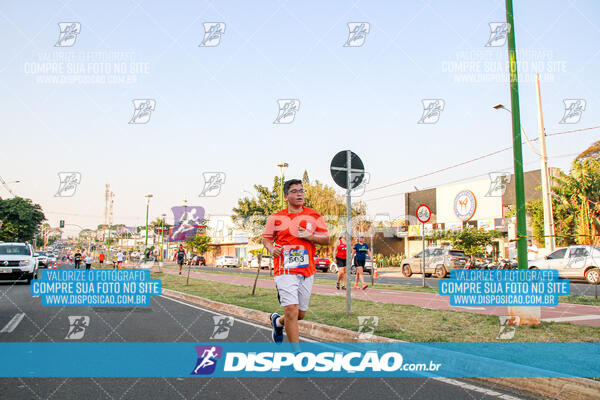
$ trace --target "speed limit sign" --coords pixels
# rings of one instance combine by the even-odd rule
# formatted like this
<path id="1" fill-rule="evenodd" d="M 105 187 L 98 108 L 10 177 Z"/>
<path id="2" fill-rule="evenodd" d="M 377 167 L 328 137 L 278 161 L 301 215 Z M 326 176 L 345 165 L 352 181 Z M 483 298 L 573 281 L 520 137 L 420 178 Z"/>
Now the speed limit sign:
<path id="1" fill-rule="evenodd" d="M 416 214 L 417 218 L 420 222 L 424 224 L 428 222 L 431 218 L 431 212 L 430 208 L 426 205 L 422 204 L 417 207 Z"/>

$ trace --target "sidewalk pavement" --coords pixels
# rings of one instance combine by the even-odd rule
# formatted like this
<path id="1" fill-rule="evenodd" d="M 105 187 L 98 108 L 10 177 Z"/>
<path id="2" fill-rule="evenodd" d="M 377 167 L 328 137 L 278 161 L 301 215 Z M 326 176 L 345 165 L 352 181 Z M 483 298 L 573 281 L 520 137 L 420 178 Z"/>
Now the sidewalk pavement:
<path id="1" fill-rule="evenodd" d="M 508 315 L 507 307 L 502 306 L 494 307 L 462 307 L 450 306 L 449 296 L 440 296 L 434 293 L 429 293 L 369 288 L 365 290 L 351 290 L 351 298 L 394 304 L 411 305 L 436 310 L 459 311 L 501 316 Z M 542 321 L 551 322 L 569 322 L 574 324 L 600 327 L 600 306 L 595 306 L 575 304 L 560 303 L 555 307 L 541 307 Z M 210 281 L 245 286 L 253 286 L 255 276 L 241 276 L 201 272 L 197 270 L 190 270 L 190 277 Z M 312 293 L 315 294 L 342 297 L 346 297 L 346 291 L 338 290 L 332 285 L 314 284 Z M 274 281 L 270 279 L 264 279 L 258 278 L 257 288 L 275 289 Z M 160 269 L 164 273 L 177 275 L 179 271 L 168 269 Z M 187 276 L 187 268 L 184 268 L 183 276 Z M 151 271 L 158 272 L 156 265 Z M 169 262 L 166 266 L 171 266 Z"/>

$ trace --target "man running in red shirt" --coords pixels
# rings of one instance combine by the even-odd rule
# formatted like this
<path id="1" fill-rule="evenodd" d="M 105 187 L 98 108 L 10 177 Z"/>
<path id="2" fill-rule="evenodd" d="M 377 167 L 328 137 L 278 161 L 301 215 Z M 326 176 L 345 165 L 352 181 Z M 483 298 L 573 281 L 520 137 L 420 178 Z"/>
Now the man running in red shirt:
<path id="1" fill-rule="evenodd" d="M 274 257 L 274 278 L 278 294 L 279 301 L 284 310 L 283 317 L 276 313 L 271 314 L 270 318 L 273 329 L 272 336 L 275 343 L 283 343 L 283 332 L 284 326 L 289 342 L 295 343 L 299 342 L 298 320 L 302 320 L 307 312 L 316 269 L 314 259 L 316 249 L 314 244 L 329 245 L 329 237 L 326 224 L 323 217 L 313 209 L 303 206 L 305 193 L 300 180 L 294 179 L 285 182 L 283 192 L 289 207 L 271 215 L 268 219 L 265 232 L 263 236 L 263 244 Z"/>

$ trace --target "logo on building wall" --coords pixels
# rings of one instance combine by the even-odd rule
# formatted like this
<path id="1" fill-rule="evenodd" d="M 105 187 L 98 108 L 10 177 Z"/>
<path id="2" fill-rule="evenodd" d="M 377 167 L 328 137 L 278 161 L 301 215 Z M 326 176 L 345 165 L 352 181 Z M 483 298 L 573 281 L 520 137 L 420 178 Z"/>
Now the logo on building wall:
<path id="1" fill-rule="evenodd" d="M 477 205 L 476 199 L 474 195 L 471 191 L 467 190 L 463 190 L 458 193 L 455 198 L 454 203 L 454 211 L 456 216 L 462 221 L 467 221 L 471 219 L 475 213 Z"/>

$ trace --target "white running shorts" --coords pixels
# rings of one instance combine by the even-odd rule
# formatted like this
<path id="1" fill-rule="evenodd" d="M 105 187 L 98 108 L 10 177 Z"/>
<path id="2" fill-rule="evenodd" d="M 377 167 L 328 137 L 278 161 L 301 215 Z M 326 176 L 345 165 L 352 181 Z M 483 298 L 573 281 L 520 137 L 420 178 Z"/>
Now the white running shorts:
<path id="1" fill-rule="evenodd" d="M 304 311 L 308 310 L 309 303 L 314 279 L 314 275 L 308 277 L 298 274 L 286 274 L 275 276 L 274 278 L 278 294 L 278 298 L 281 306 L 285 307 L 285 306 L 297 304 L 299 306 L 299 310 Z"/>

